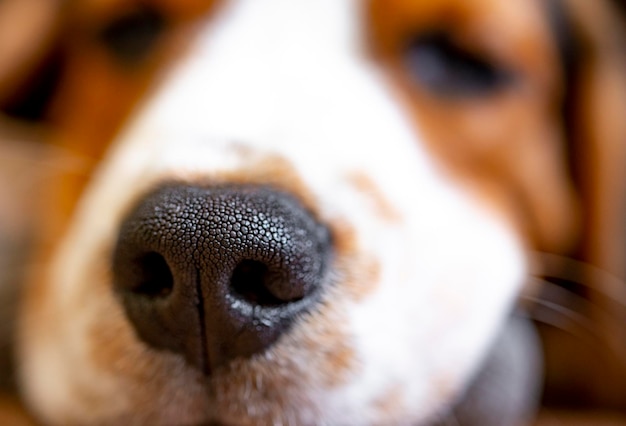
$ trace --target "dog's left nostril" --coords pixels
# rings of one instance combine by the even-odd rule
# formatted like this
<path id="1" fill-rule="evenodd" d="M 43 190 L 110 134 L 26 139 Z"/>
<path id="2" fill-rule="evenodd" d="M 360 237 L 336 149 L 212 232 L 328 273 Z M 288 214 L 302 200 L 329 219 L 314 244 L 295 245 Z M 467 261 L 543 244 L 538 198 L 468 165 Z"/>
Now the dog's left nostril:
<path id="1" fill-rule="evenodd" d="M 282 299 L 273 294 L 270 288 L 271 284 L 269 281 L 269 267 L 264 263 L 253 260 L 242 260 L 235 268 L 232 275 L 230 284 L 234 294 L 255 304 L 268 306 L 282 304 L 291 298 L 287 296 Z"/>

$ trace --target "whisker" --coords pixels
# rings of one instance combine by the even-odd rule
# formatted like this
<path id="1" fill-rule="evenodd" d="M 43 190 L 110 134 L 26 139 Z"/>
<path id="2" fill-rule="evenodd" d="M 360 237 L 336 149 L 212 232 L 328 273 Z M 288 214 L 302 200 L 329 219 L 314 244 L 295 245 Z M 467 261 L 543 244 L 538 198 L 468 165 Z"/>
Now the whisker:
<path id="1" fill-rule="evenodd" d="M 524 297 L 535 304 L 534 309 L 528 312 L 528 316 L 534 320 L 570 333 L 578 338 L 592 342 L 598 342 L 602 340 L 601 336 L 594 329 L 592 325 L 592 321 L 573 310 L 565 307 L 556 303 L 543 300 L 537 297 Z"/>
<path id="2" fill-rule="evenodd" d="M 529 302 L 523 313 L 531 319 L 566 332 L 579 339 L 587 345 L 601 345 L 602 349 L 616 356 L 621 359 L 621 348 L 615 345 L 603 331 L 598 320 L 616 322 L 615 311 L 604 309 L 585 298 L 572 291 L 546 280 L 540 280 L 542 286 L 542 290 L 539 295 L 529 294 L 522 294 L 521 299 Z"/>
<path id="3" fill-rule="evenodd" d="M 615 275 L 595 266 L 585 262 L 554 254 L 534 251 L 532 259 L 538 267 L 534 275 L 541 275 L 544 282 L 542 300 L 556 299 L 557 304 L 572 309 L 581 314 L 593 324 L 593 335 L 602 336 L 599 340 L 618 361 L 623 365 L 626 372 L 626 342 L 623 324 L 626 323 L 626 282 Z"/>
<path id="4" fill-rule="evenodd" d="M 626 282 L 615 275 L 602 269 L 588 263 L 567 257 L 545 252 L 532 252 L 542 269 L 541 275 L 547 278 L 563 280 L 579 285 L 592 292 L 597 293 L 618 304 L 626 309 Z"/>

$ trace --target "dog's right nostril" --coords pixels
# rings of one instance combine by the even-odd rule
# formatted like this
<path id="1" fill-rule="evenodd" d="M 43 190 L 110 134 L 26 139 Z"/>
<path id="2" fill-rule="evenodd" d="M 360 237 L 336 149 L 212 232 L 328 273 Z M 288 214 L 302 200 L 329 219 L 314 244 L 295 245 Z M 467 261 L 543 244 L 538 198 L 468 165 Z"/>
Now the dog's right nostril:
<path id="1" fill-rule="evenodd" d="M 113 267 L 114 283 L 130 321 L 141 339 L 153 346 L 182 353 L 188 361 L 207 372 L 235 357 L 249 356 L 261 351 L 278 339 L 296 317 L 310 308 L 318 298 L 330 256 L 330 236 L 326 227 L 316 221 L 308 211 L 291 195 L 264 187 L 242 186 L 206 188 L 172 184 L 157 189 L 143 199 L 123 222 L 114 254 Z"/>
<path id="2" fill-rule="evenodd" d="M 138 256 L 135 262 L 137 270 L 133 272 L 128 271 L 132 275 L 128 277 L 129 284 L 128 287 L 134 293 L 151 297 L 166 297 L 172 292 L 173 286 L 173 277 L 165 259 L 161 254 L 154 252 L 149 252 Z"/>

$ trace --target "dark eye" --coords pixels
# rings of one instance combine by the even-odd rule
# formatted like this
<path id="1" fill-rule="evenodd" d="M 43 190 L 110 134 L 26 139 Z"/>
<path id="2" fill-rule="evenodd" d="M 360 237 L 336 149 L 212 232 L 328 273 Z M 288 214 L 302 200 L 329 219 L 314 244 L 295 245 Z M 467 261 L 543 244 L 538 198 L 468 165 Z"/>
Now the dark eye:
<path id="1" fill-rule="evenodd" d="M 98 32 L 98 39 L 104 44 L 116 60 L 124 65 L 131 66 L 139 64 L 150 53 L 166 27 L 166 19 L 160 12 L 152 8 L 146 7 L 141 7 L 121 16 L 110 22 Z"/>
<path id="2" fill-rule="evenodd" d="M 483 57 L 468 51 L 458 46 L 447 36 L 441 33 L 434 33 L 414 39 L 405 50 L 405 62 L 413 81 L 438 95 L 450 97 L 469 97 L 490 95 L 507 86 L 513 79 L 512 73 L 499 67 Z"/>

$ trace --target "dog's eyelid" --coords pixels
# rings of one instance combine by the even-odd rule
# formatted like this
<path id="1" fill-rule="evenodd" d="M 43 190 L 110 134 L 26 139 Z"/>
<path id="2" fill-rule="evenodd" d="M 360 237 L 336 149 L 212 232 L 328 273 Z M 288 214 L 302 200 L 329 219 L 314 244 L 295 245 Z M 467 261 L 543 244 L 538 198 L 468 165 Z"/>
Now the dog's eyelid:
<path id="1" fill-rule="evenodd" d="M 425 87 L 436 95 L 452 98 L 463 98 L 493 95 L 513 85 L 517 79 L 516 73 L 492 59 L 478 53 L 471 51 L 460 46 L 444 33 L 438 32 L 431 32 L 411 38 L 403 49 L 404 63 L 410 77 L 415 83 Z"/>
<path id="2" fill-rule="evenodd" d="M 145 6 L 120 15 L 100 28 L 96 36 L 99 42 L 104 45 L 117 61 L 126 66 L 133 66 L 139 63 L 149 54 L 168 24 L 166 17 L 157 9 Z"/>

